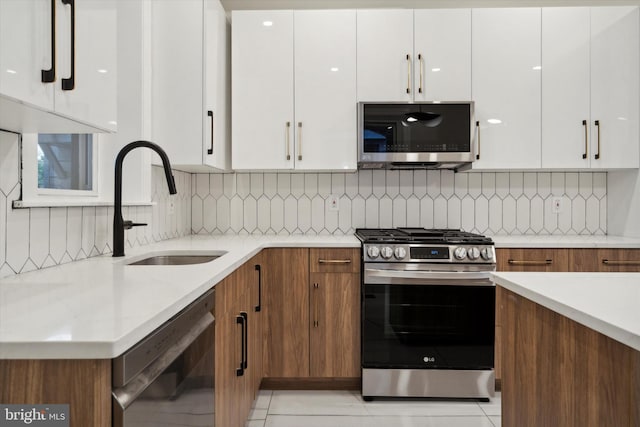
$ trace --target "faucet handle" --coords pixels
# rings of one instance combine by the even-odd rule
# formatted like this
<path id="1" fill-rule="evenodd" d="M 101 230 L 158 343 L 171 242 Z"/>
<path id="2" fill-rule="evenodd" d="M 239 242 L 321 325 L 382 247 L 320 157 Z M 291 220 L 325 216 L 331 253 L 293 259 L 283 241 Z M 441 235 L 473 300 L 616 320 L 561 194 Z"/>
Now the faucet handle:
<path id="1" fill-rule="evenodd" d="M 125 230 L 128 230 L 134 227 L 139 226 L 146 226 L 149 224 L 145 223 L 135 223 L 130 220 L 127 220 L 123 221 L 123 226 Z"/>

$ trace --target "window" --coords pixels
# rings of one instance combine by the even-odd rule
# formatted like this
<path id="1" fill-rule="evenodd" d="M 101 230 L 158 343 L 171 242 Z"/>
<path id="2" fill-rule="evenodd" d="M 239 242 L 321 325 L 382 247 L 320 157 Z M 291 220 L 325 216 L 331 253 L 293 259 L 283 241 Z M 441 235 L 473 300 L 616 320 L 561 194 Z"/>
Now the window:
<path id="1" fill-rule="evenodd" d="M 93 191 L 93 135 L 89 134 L 38 134 L 38 143 L 37 159 L 38 167 L 38 189 L 78 190 L 87 191 Z"/>
<path id="2" fill-rule="evenodd" d="M 98 140 L 101 136 L 97 134 L 22 134 L 22 204 L 26 206 L 51 205 L 72 205 L 93 204 L 99 201 L 98 157 L 99 147 Z"/>

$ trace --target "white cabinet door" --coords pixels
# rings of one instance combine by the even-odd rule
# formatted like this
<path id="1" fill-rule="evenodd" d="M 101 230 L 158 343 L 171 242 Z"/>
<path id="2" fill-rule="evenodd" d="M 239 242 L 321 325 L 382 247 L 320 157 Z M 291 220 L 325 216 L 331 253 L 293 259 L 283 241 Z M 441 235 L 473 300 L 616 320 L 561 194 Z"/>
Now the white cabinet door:
<path id="1" fill-rule="evenodd" d="M 396 10 L 392 9 L 381 9 L 377 10 L 357 10 L 357 96 L 359 101 L 379 102 L 396 101 L 413 101 L 413 83 L 412 70 L 415 59 L 413 55 L 413 10 L 409 9 Z"/>
<path id="2" fill-rule="evenodd" d="M 52 35 L 51 30 L 52 2 L 48 0 L 29 1 L 19 0 L 1 0 L 0 5 L 0 94 L 28 103 L 47 110 L 53 110 L 53 84 L 42 84 L 41 78 L 42 70 L 50 70 L 52 66 Z"/>
<path id="3" fill-rule="evenodd" d="M 474 169 L 516 169 L 539 168 L 541 163 L 540 142 L 541 115 L 540 110 L 540 60 L 541 12 L 539 8 L 514 8 L 510 9 L 472 9 L 473 28 L 472 85 L 476 119 L 479 123 L 478 152 L 480 158 L 473 165 Z"/>
<path id="4" fill-rule="evenodd" d="M 416 101 L 468 101 L 471 97 L 471 9 L 415 9 L 414 14 L 414 97 Z"/>
<path id="5" fill-rule="evenodd" d="M 588 168 L 593 153 L 589 147 L 590 111 L 590 8 L 561 8 L 549 7 L 542 10 L 542 168 Z"/>
<path id="6" fill-rule="evenodd" d="M 357 144 L 356 71 L 356 12 L 352 10 L 342 10 L 336 11 L 325 10 L 321 11 L 294 11 L 295 45 L 295 124 L 296 130 L 295 143 L 295 168 L 307 170 L 355 170 L 357 166 Z"/>
<path id="7" fill-rule="evenodd" d="M 292 169 L 294 165 L 294 117 L 293 102 L 294 96 L 293 11 L 262 10 L 264 11 L 237 11 L 232 12 L 232 148 L 232 169 Z"/>
<path id="8" fill-rule="evenodd" d="M 152 139 L 165 149 L 174 167 L 185 169 L 194 165 L 202 165 L 203 135 L 205 111 L 203 97 L 203 0 L 174 0 L 166 1 L 152 2 Z"/>
<path id="9" fill-rule="evenodd" d="M 73 7 L 58 0 L 1 0 L 0 5 L 0 127 L 24 133 L 47 132 L 59 133 L 72 132 L 100 132 L 117 130 L 117 98 L 116 94 L 117 74 L 117 40 L 116 31 L 117 19 L 116 4 L 114 0 L 76 0 Z M 72 70 L 74 79 L 73 90 L 62 90 L 62 81 L 71 78 Z"/>
<path id="10" fill-rule="evenodd" d="M 230 57 L 228 31 L 225 11 L 218 0 L 204 0 L 204 37 L 205 77 L 205 118 L 204 143 L 202 147 L 202 154 L 205 164 L 220 170 L 226 170 L 230 168 L 231 162 L 230 137 L 228 130 L 228 125 L 230 105 L 230 80 L 229 65 Z"/>
<path id="11" fill-rule="evenodd" d="M 75 12 L 70 5 L 58 4 L 57 11 L 58 56 L 57 81 L 55 85 L 55 111 L 65 116 L 109 130 L 117 131 L 117 99 L 116 95 L 117 75 L 117 9 L 114 0 L 75 0 L 74 4 Z M 73 78 L 72 89 L 63 90 L 63 80 Z M 75 32 L 71 30 L 75 24 Z"/>
<path id="12" fill-rule="evenodd" d="M 638 7 L 596 7 L 591 9 L 591 124 L 592 134 L 591 166 L 597 168 L 637 168 L 639 164 L 639 135 L 640 94 L 638 77 L 640 73 L 639 58 L 639 16 Z"/>

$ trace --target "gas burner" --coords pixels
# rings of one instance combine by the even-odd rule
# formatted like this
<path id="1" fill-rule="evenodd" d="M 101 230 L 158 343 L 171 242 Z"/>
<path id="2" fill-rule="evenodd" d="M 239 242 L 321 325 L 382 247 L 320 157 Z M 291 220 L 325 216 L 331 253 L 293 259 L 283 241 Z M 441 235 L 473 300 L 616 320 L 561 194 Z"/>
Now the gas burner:
<path id="1" fill-rule="evenodd" d="M 414 228 L 398 228 L 394 229 L 357 229 L 355 235 L 364 243 L 382 242 L 395 243 L 414 243 L 437 244 L 491 244 L 493 243 L 491 238 L 478 234 L 463 231 L 459 229 L 436 229 Z"/>

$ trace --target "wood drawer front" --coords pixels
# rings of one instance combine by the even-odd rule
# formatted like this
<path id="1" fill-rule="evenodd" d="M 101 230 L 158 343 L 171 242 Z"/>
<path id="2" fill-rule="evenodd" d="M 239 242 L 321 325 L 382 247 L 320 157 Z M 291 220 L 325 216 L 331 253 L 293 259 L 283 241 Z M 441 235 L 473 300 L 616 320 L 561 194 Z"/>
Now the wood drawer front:
<path id="1" fill-rule="evenodd" d="M 578 272 L 640 272 L 640 249 L 574 249 L 570 251 L 569 266 L 571 271 Z"/>
<path id="2" fill-rule="evenodd" d="M 500 248 L 496 249 L 497 267 L 497 271 L 519 271 L 554 272 L 567 272 L 569 267 L 568 258 L 568 249 L 553 249 L 513 248 Z"/>
<path id="3" fill-rule="evenodd" d="M 310 248 L 310 273 L 360 273 L 360 248 Z"/>
<path id="4" fill-rule="evenodd" d="M 597 252 L 598 271 L 607 272 L 640 272 L 640 250 L 636 249 L 598 249 Z"/>

